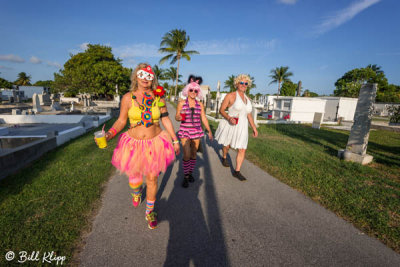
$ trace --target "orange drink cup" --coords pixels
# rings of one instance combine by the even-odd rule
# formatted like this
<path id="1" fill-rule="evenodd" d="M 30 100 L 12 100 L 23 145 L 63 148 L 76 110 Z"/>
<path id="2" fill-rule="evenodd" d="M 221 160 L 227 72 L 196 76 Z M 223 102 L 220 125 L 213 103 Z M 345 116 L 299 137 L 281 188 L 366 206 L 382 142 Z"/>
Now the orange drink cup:
<path id="1" fill-rule="evenodd" d="M 106 133 L 102 131 L 98 131 L 94 133 L 96 141 L 97 144 L 99 148 L 103 149 L 107 147 L 107 142 L 105 134 Z"/>

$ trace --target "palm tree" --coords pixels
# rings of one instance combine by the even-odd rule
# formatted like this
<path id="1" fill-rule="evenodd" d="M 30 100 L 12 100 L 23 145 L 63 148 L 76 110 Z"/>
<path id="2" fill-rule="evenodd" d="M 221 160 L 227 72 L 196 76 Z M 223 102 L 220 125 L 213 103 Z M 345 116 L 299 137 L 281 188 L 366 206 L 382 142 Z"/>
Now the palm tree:
<path id="1" fill-rule="evenodd" d="M 381 74 L 385 73 L 381 70 L 381 66 L 379 66 L 376 64 L 370 64 L 365 68 L 369 68 L 373 70 L 373 72 L 374 70 L 376 74 Z"/>
<path id="2" fill-rule="evenodd" d="M 236 90 L 234 82 L 236 77 L 233 75 L 232 75 L 228 77 L 228 81 L 227 79 L 224 84 L 224 88 L 229 88 L 230 90 L 230 92 L 232 92 Z M 256 86 L 254 77 L 247 75 L 250 77 L 252 84 L 249 88 L 248 86 L 246 93 L 249 93 L 251 88 L 252 89 L 256 87 Z"/>
<path id="3" fill-rule="evenodd" d="M 154 65 L 152 69 L 154 73 L 156 78 L 157 78 L 157 81 L 164 80 L 165 80 L 165 75 L 164 77 L 165 70 L 161 68 L 158 67 L 158 65 Z"/>
<path id="4" fill-rule="evenodd" d="M 190 36 L 186 35 L 186 31 L 182 30 L 174 29 L 164 35 L 160 44 L 160 46 L 164 46 L 159 49 L 159 52 L 164 53 L 169 53 L 160 60 L 160 65 L 167 61 L 171 59 L 170 64 L 177 62 L 177 71 L 175 87 L 175 99 L 176 97 L 178 81 L 179 77 L 178 78 L 179 72 L 180 60 L 182 57 L 190 61 L 191 58 L 190 55 L 195 54 L 199 54 L 199 52 L 193 50 L 185 51 L 185 49 L 188 44 L 190 40 Z"/>
<path id="5" fill-rule="evenodd" d="M 268 77 L 271 77 L 273 80 L 268 84 L 277 83 L 278 83 L 278 97 L 280 94 L 280 86 L 282 82 L 286 81 L 290 81 L 289 77 L 293 75 L 293 73 L 292 72 L 288 72 L 289 67 L 285 66 L 286 67 L 281 66 L 271 70 L 271 75 Z"/>
<path id="6" fill-rule="evenodd" d="M 31 82 L 31 76 L 29 76 L 24 72 L 20 72 L 18 75 L 18 79 L 14 82 L 16 85 L 20 85 L 22 86 L 27 85 L 31 85 L 30 80 Z"/>
<path id="7" fill-rule="evenodd" d="M 255 79 L 255 78 L 248 74 L 249 78 L 250 77 L 252 84 L 249 88 L 248 86 L 247 93 L 250 93 L 250 89 L 256 88 Z"/>
<path id="8" fill-rule="evenodd" d="M 224 82 L 224 88 L 229 88 L 230 92 L 232 92 L 236 90 L 234 82 L 235 78 L 235 77 L 236 76 L 232 75 L 227 78 L 229 79 Z"/>
<path id="9" fill-rule="evenodd" d="M 171 80 L 172 82 L 172 86 L 175 87 L 175 80 L 177 76 L 177 68 L 173 67 L 169 67 L 171 68 L 165 70 L 164 74 L 164 78 L 167 80 Z M 178 77 L 178 82 L 183 82 L 179 79 L 182 78 L 182 75 L 179 74 Z M 169 96 L 171 96 L 172 89 L 170 92 Z"/>

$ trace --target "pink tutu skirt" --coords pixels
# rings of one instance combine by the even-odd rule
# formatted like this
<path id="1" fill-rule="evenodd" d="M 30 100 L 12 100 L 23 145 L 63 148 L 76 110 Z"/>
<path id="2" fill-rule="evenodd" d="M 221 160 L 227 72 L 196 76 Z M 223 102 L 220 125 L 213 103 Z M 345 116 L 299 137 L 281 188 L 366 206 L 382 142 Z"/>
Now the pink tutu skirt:
<path id="1" fill-rule="evenodd" d="M 175 159 L 175 152 L 169 135 L 166 131 L 162 131 L 160 134 L 150 139 L 136 139 L 132 137 L 126 132 L 120 135 L 118 143 L 114 151 L 112 159 L 112 163 L 121 173 L 125 173 L 128 177 L 133 178 L 133 177 L 137 178 L 149 175 L 154 176 L 158 176 L 160 172 L 165 172 L 167 168 Z"/>

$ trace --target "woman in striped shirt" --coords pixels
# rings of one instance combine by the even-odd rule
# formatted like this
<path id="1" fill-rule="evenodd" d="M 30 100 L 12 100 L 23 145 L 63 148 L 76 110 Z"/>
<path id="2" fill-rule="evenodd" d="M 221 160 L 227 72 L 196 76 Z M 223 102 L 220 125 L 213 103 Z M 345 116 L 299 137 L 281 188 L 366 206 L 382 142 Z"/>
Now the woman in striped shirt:
<path id="1" fill-rule="evenodd" d="M 183 165 L 184 177 L 182 185 L 185 189 L 189 186 L 189 182 L 194 182 L 193 172 L 196 162 L 197 151 L 200 143 L 200 140 L 204 135 L 201 125 L 202 122 L 208 132 L 209 139 L 212 140 L 213 138 L 204 109 L 204 105 L 196 100 L 197 97 L 200 101 L 203 98 L 200 86 L 202 78 L 191 75 L 189 78 L 188 83 L 183 90 L 182 93 L 187 99 L 179 102 L 177 107 L 176 116 L 176 120 L 181 122 L 180 128 L 178 132 L 178 136 L 181 140 L 183 151 Z"/>

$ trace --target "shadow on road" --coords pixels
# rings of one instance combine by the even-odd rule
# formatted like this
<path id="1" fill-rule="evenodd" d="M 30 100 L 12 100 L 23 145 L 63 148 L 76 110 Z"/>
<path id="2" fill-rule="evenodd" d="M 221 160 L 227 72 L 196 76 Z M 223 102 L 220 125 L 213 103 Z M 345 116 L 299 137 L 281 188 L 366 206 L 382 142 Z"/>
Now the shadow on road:
<path id="1" fill-rule="evenodd" d="M 189 188 L 181 188 L 183 173 L 181 166 L 178 171 L 174 182 L 174 186 L 168 198 L 159 200 L 157 205 L 160 211 L 159 216 L 159 221 L 169 221 L 170 233 L 167 249 L 167 256 L 164 266 L 188 266 L 192 264 L 196 266 L 228 266 L 229 262 L 226 250 L 224 237 L 214 183 L 214 177 L 211 170 L 209 157 L 207 149 L 204 146 L 203 154 L 198 154 L 196 168 L 194 172 L 195 182 L 190 184 Z M 158 197 L 161 198 L 165 187 L 171 175 L 166 173 L 161 183 Z M 198 169 L 204 167 L 204 177 L 199 177 L 200 174 Z M 179 156 L 179 165 L 183 156 Z M 203 185 L 205 190 L 200 190 Z M 201 205 L 205 202 L 205 208 Z M 204 196 L 199 195 L 199 193 L 203 194 L 204 191 Z M 200 201 L 200 199 L 205 199 L 205 201 Z"/>

